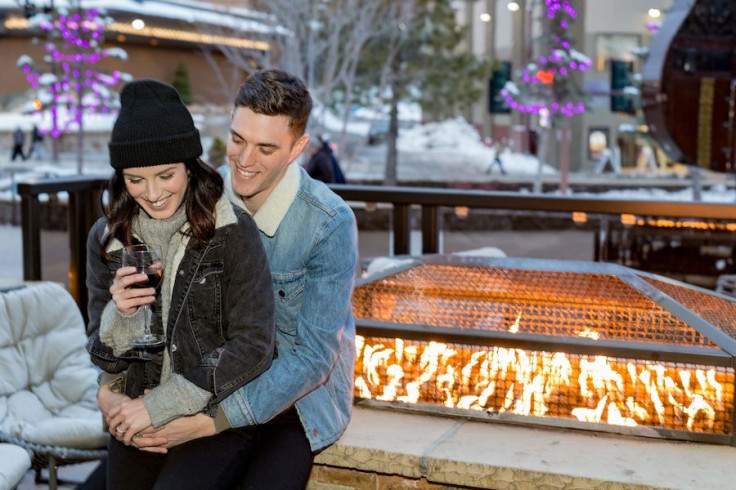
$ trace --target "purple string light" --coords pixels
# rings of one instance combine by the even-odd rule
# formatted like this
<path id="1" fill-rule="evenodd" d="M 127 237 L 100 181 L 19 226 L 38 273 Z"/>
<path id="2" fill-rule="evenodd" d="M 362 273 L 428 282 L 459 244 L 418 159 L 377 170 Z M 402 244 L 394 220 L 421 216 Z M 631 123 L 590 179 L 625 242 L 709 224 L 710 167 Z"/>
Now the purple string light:
<path id="1" fill-rule="evenodd" d="M 66 132 L 71 132 L 80 127 L 84 112 L 117 113 L 108 106 L 113 102 L 113 95 L 105 88 L 119 83 L 123 74 L 117 70 L 109 75 L 94 71 L 88 67 L 97 63 L 107 55 L 99 49 L 98 44 L 102 39 L 106 21 L 100 17 L 99 9 L 92 8 L 70 16 L 60 15 L 54 20 L 42 22 L 39 27 L 46 32 L 57 32 L 63 44 L 58 48 L 54 42 L 45 43 L 45 51 L 61 70 L 54 83 L 48 84 L 48 90 L 52 101 L 50 110 L 54 127 L 46 132 L 56 139 Z M 41 73 L 29 63 L 21 67 L 28 82 L 35 89 L 39 89 Z M 67 114 L 61 114 L 57 108 L 67 106 Z"/>
<path id="2" fill-rule="evenodd" d="M 567 76 L 570 71 L 586 72 L 592 65 L 592 61 L 587 58 L 571 56 L 570 50 L 572 45 L 566 36 L 556 34 L 552 37 L 557 47 L 553 47 L 550 52 L 539 57 L 536 62 L 528 64 L 521 73 L 524 83 L 534 86 L 552 85 L 555 76 Z M 585 112 L 585 106 L 583 102 L 567 102 L 563 103 L 553 102 L 524 103 L 517 101 L 514 95 L 505 88 L 500 92 L 507 103 L 511 108 L 520 112 L 538 114 L 543 111 L 562 114 L 569 117 Z M 546 17 L 564 33 L 569 29 L 571 21 L 576 19 L 578 15 L 577 11 L 571 6 L 568 0 L 545 0 Z"/>

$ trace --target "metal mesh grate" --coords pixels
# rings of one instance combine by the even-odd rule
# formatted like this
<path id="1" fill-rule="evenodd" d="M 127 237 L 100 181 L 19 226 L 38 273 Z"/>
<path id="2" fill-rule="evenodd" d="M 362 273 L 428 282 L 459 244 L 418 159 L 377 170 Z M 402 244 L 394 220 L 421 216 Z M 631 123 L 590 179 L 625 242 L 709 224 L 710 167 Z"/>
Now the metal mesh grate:
<path id="1" fill-rule="evenodd" d="M 689 289 L 685 289 L 676 285 L 650 278 L 646 277 L 643 278 L 666 294 L 698 314 L 704 319 L 721 330 L 732 338 L 736 339 L 736 303 L 732 301 L 709 294 Z"/>
<path id="2" fill-rule="evenodd" d="M 356 318 L 403 324 L 415 324 L 562 336 L 663 343 L 685 346 L 716 347 L 708 339 L 637 290 L 614 275 L 574 272 L 431 264 L 422 264 L 407 270 L 363 285 L 355 289 L 353 304 Z"/>
<path id="3" fill-rule="evenodd" d="M 415 404 L 429 404 L 469 410 L 560 418 L 578 421 L 626 426 L 643 426 L 715 435 L 730 435 L 733 429 L 731 415 L 734 403 L 734 369 L 730 368 L 668 362 L 658 362 L 497 347 L 487 347 L 385 338 L 358 336 L 356 340 L 356 397 Z"/>

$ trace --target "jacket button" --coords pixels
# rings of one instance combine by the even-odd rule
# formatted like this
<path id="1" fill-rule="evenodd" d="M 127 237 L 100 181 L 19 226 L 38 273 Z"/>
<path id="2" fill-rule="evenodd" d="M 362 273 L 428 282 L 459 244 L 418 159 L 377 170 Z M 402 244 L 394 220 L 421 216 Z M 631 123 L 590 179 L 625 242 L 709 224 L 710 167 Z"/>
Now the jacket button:
<path id="1" fill-rule="evenodd" d="M 280 289 L 278 293 L 280 297 L 284 298 L 286 295 L 285 291 Z"/>
<path id="2" fill-rule="evenodd" d="M 180 270 L 179 273 L 180 276 L 184 276 L 184 274 L 185 274 L 183 270 Z"/>
<path id="3" fill-rule="evenodd" d="M 175 352 L 177 349 L 177 348 L 176 344 L 172 344 L 171 347 L 171 352 Z"/>
<path id="4" fill-rule="evenodd" d="M 316 429 L 315 428 L 312 432 L 313 436 L 316 437 L 318 436 L 318 430 Z"/>

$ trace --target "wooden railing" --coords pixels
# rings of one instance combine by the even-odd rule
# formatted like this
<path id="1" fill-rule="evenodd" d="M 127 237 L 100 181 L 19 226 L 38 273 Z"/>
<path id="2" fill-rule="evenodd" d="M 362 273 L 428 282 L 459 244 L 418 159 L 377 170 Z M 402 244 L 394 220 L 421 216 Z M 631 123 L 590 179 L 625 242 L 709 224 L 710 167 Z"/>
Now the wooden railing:
<path id="1" fill-rule="evenodd" d="M 736 205 L 726 204 L 612 200 L 574 197 L 555 197 L 504 192 L 453 190 L 430 188 L 361 186 L 353 185 L 331 185 L 332 189 L 348 202 L 363 203 L 387 203 L 392 205 L 393 254 L 398 255 L 408 254 L 411 249 L 411 229 L 410 210 L 412 206 L 419 206 L 421 215 L 422 254 L 430 254 L 439 252 L 440 222 L 440 209 L 462 207 L 498 210 L 579 213 L 598 217 L 599 227 L 595 235 L 593 256 L 595 260 L 607 260 L 606 254 L 609 224 L 623 215 L 676 218 L 692 218 L 710 220 L 736 220 Z M 70 255 L 69 272 L 69 288 L 85 316 L 86 314 L 86 239 L 88 231 L 97 217 L 101 216 L 100 193 L 106 184 L 105 180 L 89 177 L 74 177 L 20 183 L 16 186 L 21 197 L 24 280 L 41 280 L 39 194 L 67 192 L 69 196 L 68 221 Z"/>
<path id="2" fill-rule="evenodd" d="M 17 190 L 21 198 L 21 213 L 23 260 L 23 272 L 24 280 L 41 280 L 41 242 L 40 195 L 68 192 L 67 223 L 70 253 L 68 283 L 69 291 L 75 299 L 86 322 L 87 318 L 86 300 L 87 296 L 86 279 L 86 239 L 88 231 L 102 212 L 100 194 L 108 180 L 81 176 L 17 183 Z"/>

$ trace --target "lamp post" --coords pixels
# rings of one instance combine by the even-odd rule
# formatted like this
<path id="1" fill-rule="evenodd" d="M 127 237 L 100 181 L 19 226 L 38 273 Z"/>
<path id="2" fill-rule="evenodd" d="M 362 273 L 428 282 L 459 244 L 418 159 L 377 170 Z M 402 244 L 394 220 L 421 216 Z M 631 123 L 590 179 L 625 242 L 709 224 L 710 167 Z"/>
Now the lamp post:
<path id="1" fill-rule="evenodd" d="M 487 17 L 481 19 L 485 22 L 485 47 L 486 51 L 485 56 L 493 70 L 496 59 L 495 47 L 496 5 L 496 0 L 486 0 L 485 9 L 485 14 Z M 485 110 L 485 118 L 487 134 L 494 138 L 494 119 L 489 110 Z M 487 98 L 492 97 L 491 91 L 487 89 Z M 490 100 L 488 100 L 485 106 L 490 108 Z"/>

